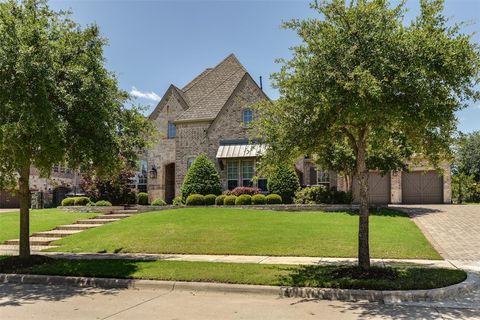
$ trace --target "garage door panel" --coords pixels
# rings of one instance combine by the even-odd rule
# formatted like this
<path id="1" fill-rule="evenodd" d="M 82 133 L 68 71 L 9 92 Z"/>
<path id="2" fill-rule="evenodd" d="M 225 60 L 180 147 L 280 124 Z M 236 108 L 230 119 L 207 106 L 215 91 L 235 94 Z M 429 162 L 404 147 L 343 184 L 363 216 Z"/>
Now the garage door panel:
<path id="1" fill-rule="evenodd" d="M 373 204 L 386 204 L 390 202 L 390 174 L 381 175 L 380 173 L 372 172 L 368 176 L 369 192 L 369 202 Z M 359 191 L 357 185 L 357 179 L 354 177 L 353 186 L 354 202 L 357 203 L 359 202 Z"/>
<path id="2" fill-rule="evenodd" d="M 443 178 L 435 171 L 422 171 L 420 172 L 406 172 L 402 174 L 402 193 L 403 203 L 412 204 L 443 203 Z"/>

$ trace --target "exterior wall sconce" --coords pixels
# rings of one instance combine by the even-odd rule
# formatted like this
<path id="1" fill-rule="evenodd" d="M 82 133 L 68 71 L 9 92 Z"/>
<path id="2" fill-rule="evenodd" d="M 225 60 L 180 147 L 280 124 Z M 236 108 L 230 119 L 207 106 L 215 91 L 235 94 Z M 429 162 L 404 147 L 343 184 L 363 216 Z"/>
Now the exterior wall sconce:
<path id="1" fill-rule="evenodd" d="M 149 172 L 149 177 L 152 179 L 156 179 L 157 177 L 157 170 L 155 166 L 156 165 L 152 165 L 152 167 L 150 171 Z"/>

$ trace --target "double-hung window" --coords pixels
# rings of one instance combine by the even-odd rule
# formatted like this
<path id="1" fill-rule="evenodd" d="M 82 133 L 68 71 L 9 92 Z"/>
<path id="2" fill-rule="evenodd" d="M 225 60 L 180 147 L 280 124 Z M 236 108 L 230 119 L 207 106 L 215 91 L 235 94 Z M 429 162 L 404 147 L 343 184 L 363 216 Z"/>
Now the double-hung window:
<path id="1" fill-rule="evenodd" d="M 170 122 L 168 122 L 168 129 L 167 136 L 170 140 L 170 138 L 175 138 L 176 134 L 176 127 L 174 123 Z"/>
<path id="2" fill-rule="evenodd" d="M 243 111 L 243 122 L 244 126 L 250 126 L 251 123 L 253 119 L 253 111 L 249 109 L 247 109 Z"/>
<path id="3" fill-rule="evenodd" d="M 242 160 L 242 186 L 249 187 L 253 185 L 252 181 L 254 174 L 254 164 L 253 160 Z"/>
<path id="4" fill-rule="evenodd" d="M 237 160 L 228 160 L 227 163 L 227 173 L 228 189 L 231 190 L 238 186 L 239 174 L 239 161 Z"/>
<path id="5" fill-rule="evenodd" d="M 317 170 L 317 184 L 320 185 L 328 185 L 330 182 L 329 172 L 327 171 Z"/>

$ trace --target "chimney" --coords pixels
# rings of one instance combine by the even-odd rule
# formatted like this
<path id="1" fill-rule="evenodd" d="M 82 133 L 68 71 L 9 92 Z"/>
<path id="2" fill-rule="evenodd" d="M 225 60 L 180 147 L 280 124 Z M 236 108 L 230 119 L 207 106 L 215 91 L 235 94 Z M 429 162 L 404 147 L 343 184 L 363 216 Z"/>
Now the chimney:
<path id="1" fill-rule="evenodd" d="M 259 77 L 260 83 L 260 89 L 263 91 L 262 76 Z"/>

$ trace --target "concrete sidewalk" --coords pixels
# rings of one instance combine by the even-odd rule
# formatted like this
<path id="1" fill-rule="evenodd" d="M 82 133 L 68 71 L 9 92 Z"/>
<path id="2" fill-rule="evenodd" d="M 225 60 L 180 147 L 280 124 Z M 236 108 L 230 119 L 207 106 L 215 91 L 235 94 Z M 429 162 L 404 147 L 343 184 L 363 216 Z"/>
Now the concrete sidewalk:
<path id="1" fill-rule="evenodd" d="M 45 255 L 55 258 L 72 259 L 120 259 L 137 260 L 154 261 L 158 260 L 167 261 L 213 262 L 234 263 L 276 264 L 295 265 L 317 265 L 340 264 L 354 264 L 358 262 L 356 258 L 306 257 L 278 256 L 257 256 L 235 255 L 206 255 L 184 254 L 149 254 L 133 253 L 129 254 L 125 253 L 68 253 L 46 252 L 38 252 L 38 254 Z M 395 264 L 418 265 L 418 266 L 444 268 L 466 268 L 475 271 L 480 271 L 480 262 L 470 262 L 451 260 L 435 260 L 413 259 L 371 259 L 373 265 L 383 266 Z"/>

